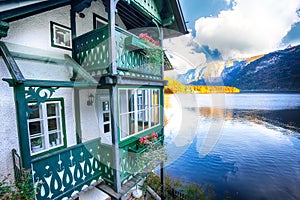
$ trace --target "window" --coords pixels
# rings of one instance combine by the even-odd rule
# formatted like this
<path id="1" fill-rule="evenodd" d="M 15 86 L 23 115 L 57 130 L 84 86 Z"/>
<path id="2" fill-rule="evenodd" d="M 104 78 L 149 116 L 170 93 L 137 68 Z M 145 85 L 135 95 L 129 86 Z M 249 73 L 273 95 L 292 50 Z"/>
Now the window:
<path id="1" fill-rule="evenodd" d="M 160 124 L 160 93 L 159 89 L 119 89 L 120 122 L 121 140 L 131 135 L 139 133 L 152 128 Z"/>
<path id="2" fill-rule="evenodd" d="M 51 29 L 51 45 L 54 47 L 62 48 L 64 49 L 71 50 L 72 48 L 71 29 L 67 27 L 51 21 L 50 23 Z"/>
<path id="3" fill-rule="evenodd" d="M 28 123 L 28 130 L 30 142 L 31 154 L 33 155 L 37 153 L 56 148 L 64 145 L 63 138 L 62 114 L 62 105 L 61 101 L 47 101 L 42 103 L 37 107 L 32 103 L 28 105 L 34 112 L 29 116 Z"/>
<path id="4" fill-rule="evenodd" d="M 94 29 L 98 28 L 107 24 L 108 24 L 108 20 L 94 13 L 93 14 L 93 25 Z"/>

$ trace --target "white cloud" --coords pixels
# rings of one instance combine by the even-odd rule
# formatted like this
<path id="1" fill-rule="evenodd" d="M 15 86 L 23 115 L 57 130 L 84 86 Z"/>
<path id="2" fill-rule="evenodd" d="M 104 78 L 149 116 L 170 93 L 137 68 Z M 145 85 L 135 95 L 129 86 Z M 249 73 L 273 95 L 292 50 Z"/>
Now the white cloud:
<path id="1" fill-rule="evenodd" d="M 224 1 L 228 4 L 226 5 L 230 5 L 230 4 L 232 0 L 226 0 Z"/>
<path id="2" fill-rule="evenodd" d="M 205 54 L 195 52 L 194 47 L 192 44 L 193 40 L 193 38 L 194 37 L 190 34 L 192 33 L 177 37 L 164 40 L 164 49 L 166 49 L 167 55 L 171 63 L 175 69 L 179 73 L 184 73 L 188 70 L 196 67 L 206 62 Z"/>
<path id="3" fill-rule="evenodd" d="M 196 34 L 196 41 L 201 44 L 207 45 L 212 49 L 217 48 L 222 54 L 223 58 L 248 56 L 273 51 L 280 45 L 282 39 L 290 30 L 293 24 L 300 21 L 296 11 L 300 8 L 300 0 L 286 0 L 282 1 L 274 0 L 233 0 L 234 7 L 231 10 L 221 11 L 217 17 L 207 17 L 198 19 L 195 24 Z"/>

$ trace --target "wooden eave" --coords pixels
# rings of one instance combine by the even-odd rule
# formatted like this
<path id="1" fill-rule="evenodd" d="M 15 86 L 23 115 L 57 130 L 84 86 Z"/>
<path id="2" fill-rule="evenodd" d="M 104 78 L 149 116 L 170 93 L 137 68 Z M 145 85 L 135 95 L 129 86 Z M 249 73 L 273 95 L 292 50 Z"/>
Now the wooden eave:
<path id="1" fill-rule="evenodd" d="M 44 1 L 31 4 L 19 7 L 14 8 L 0 12 L 0 18 L 2 21 L 9 22 L 24 18 L 33 15 L 38 14 L 44 12 L 63 6 L 70 4 L 71 0 L 47 0 L 49 1 Z"/>

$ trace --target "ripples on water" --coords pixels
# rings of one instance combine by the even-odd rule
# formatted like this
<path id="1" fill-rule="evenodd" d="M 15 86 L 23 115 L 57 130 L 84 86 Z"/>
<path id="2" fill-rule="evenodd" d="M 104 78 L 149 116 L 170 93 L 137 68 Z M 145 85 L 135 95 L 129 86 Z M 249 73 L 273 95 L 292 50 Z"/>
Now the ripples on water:
<path id="1" fill-rule="evenodd" d="M 236 116 L 233 110 L 237 109 L 258 110 L 272 110 L 293 109 L 300 106 L 300 95 L 248 94 L 240 94 L 238 95 L 174 95 L 166 97 L 166 112 L 168 123 L 165 129 L 167 147 L 170 156 L 166 168 L 166 172 L 175 177 L 180 178 L 187 182 L 194 182 L 202 184 L 213 184 L 217 199 L 224 199 L 229 193 L 232 199 L 300 199 L 300 140 L 289 135 L 300 135 L 298 133 L 266 123 Z"/>

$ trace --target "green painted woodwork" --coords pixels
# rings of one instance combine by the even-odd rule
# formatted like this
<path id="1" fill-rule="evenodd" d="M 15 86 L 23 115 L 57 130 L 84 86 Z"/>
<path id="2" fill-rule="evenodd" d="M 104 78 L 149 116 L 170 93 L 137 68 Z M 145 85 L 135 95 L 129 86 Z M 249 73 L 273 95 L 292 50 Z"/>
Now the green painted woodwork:
<path id="1" fill-rule="evenodd" d="M 32 164 L 33 178 L 35 183 L 42 181 L 43 183 L 40 187 L 36 196 L 39 199 L 67 199 L 91 185 L 101 181 L 103 179 L 109 182 L 114 175 L 112 169 L 110 168 L 112 156 L 111 153 L 111 148 L 101 144 L 100 139 L 98 138 L 85 143 L 80 144 L 40 157 L 33 159 Z"/>
<path id="2" fill-rule="evenodd" d="M 27 105 L 25 108 L 27 116 L 28 118 L 29 116 L 29 115 L 33 113 L 34 110 L 29 107 L 29 102 L 35 102 L 34 106 L 37 110 L 41 103 L 43 103 L 49 98 L 53 95 L 53 93 L 59 88 L 57 87 L 44 87 L 46 88 L 41 87 L 37 88 L 30 87 L 25 90 L 25 96 L 26 100 L 25 100 Z"/>
<path id="3" fill-rule="evenodd" d="M 37 184 L 40 180 L 43 182 L 36 196 L 38 200 L 43 199 L 67 199 L 91 185 L 99 182 L 103 179 L 109 186 L 113 187 L 116 174 L 114 173 L 113 162 L 114 150 L 112 146 L 101 143 L 100 138 L 98 138 L 93 140 L 57 151 L 53 153 L 38 157 L 32 160 L 32 169 L 34 182 Z M 136 175 L 137 167 L 137 160 L 141 154 L 147 150 L 147 146 L 139 148 L 137 143 L 135 143 L 127 149 L 119 149 L 120 171 L 120 177 L 122 185 L 126 184 L 130 180 Z M 160 132 L 159 138 L 159 142 L 163 143 L 163 136 Z"/>
<path id="4" fill-rule="evenodd" d="M 8 36 L 7 35 L 7 33 L 9 28 L 9 24 L 6 22 L 0 20 L 0 38 Z"/>
<path id="5" fill-rule="evenodd" d="M 147 49 L 153 49 L 155 48 L 146 44 L 143 40 L 132 34 L 118 27 L 117 28 L 116 36 L 117 50 L 117 58 L 118 74 L 122 76 L 126 76 L 145 79 L 160 80 L 162 79 L 161 65 L 154 63 L 150 63 L 147 53 Z M 128 45 L 128 41 L 134 42 L 130 46 L 137 45 L 138 50 L 132 50 L 131 48 L 127 49 Z"/>
<path id="6" fill-rule="evenodd" d="M 21 166 L 26 169 L 30 169 L 31 163 L 31 159 L 29 143 L 30 143 L 28 135 L 28 131 L 27 118 L 26 109 L 27 103 L 25 99 L 25 88 L 24 84 L 18 84 L 18 85 L 14 87 L 15 104 L 16 108 L 16 112 L 18 129 L 19 146 L 21 158 Z"/>
<path id="7" fill-rule="evenodd" d="M 151 66 L 150 65 L 148 57 L 142 49 L 137 50 L 133 50 L 129 48 L 131 40 L 133 42 L 132 46 L 138 43 L 143 44 L 143 49 L 153 48 L 140 39 L 136 36 L 116 26 L 117 68 L 117 73 L 122 76 L 126 76 L 131 77 L 145 79 L 158 80 L 162 80 L 162 72 L 161 67 L 159 64 L 153 67 L 153 62 Z M 74 39 L 74 51 L 75 59 L 90 75 L 95 76 L 100 76 L 109 74 L 109 68 L 111 64 L 109 60 L 108 49 L 108 25 L 99 28 L 78 37 Z"/>
<path id="8" fill-rule="evenodd" d="M 108 69 L 110 64 L 108 56 L 108 29 L 107 25 L 100 28 L 87 33 L 78 37 L 74 39 L 74 44 L 75 51 L 74 49 L 75 60 L 88 72 L 93 76 L 102 75 L 108 73 Z"/>
<path id="9" fill-rule="evenodd" d="M 160 12 L 155 0 L 124 0 L 131 4 L 135 7 L 140 11 L 150 18 L 152 18 L 154 19 L 161 24 L 162 20 L 161 19 Z"/>
<path id="10" fill-rule="evenodd" d="M 15 82 L 19 82 L 21 83 L 25 81 L 25 79 L 18 66 L 13 58 L 4 42 L 1 42 L 0 40 L 0 54 L 2 57 L 12 77 Z"/>

